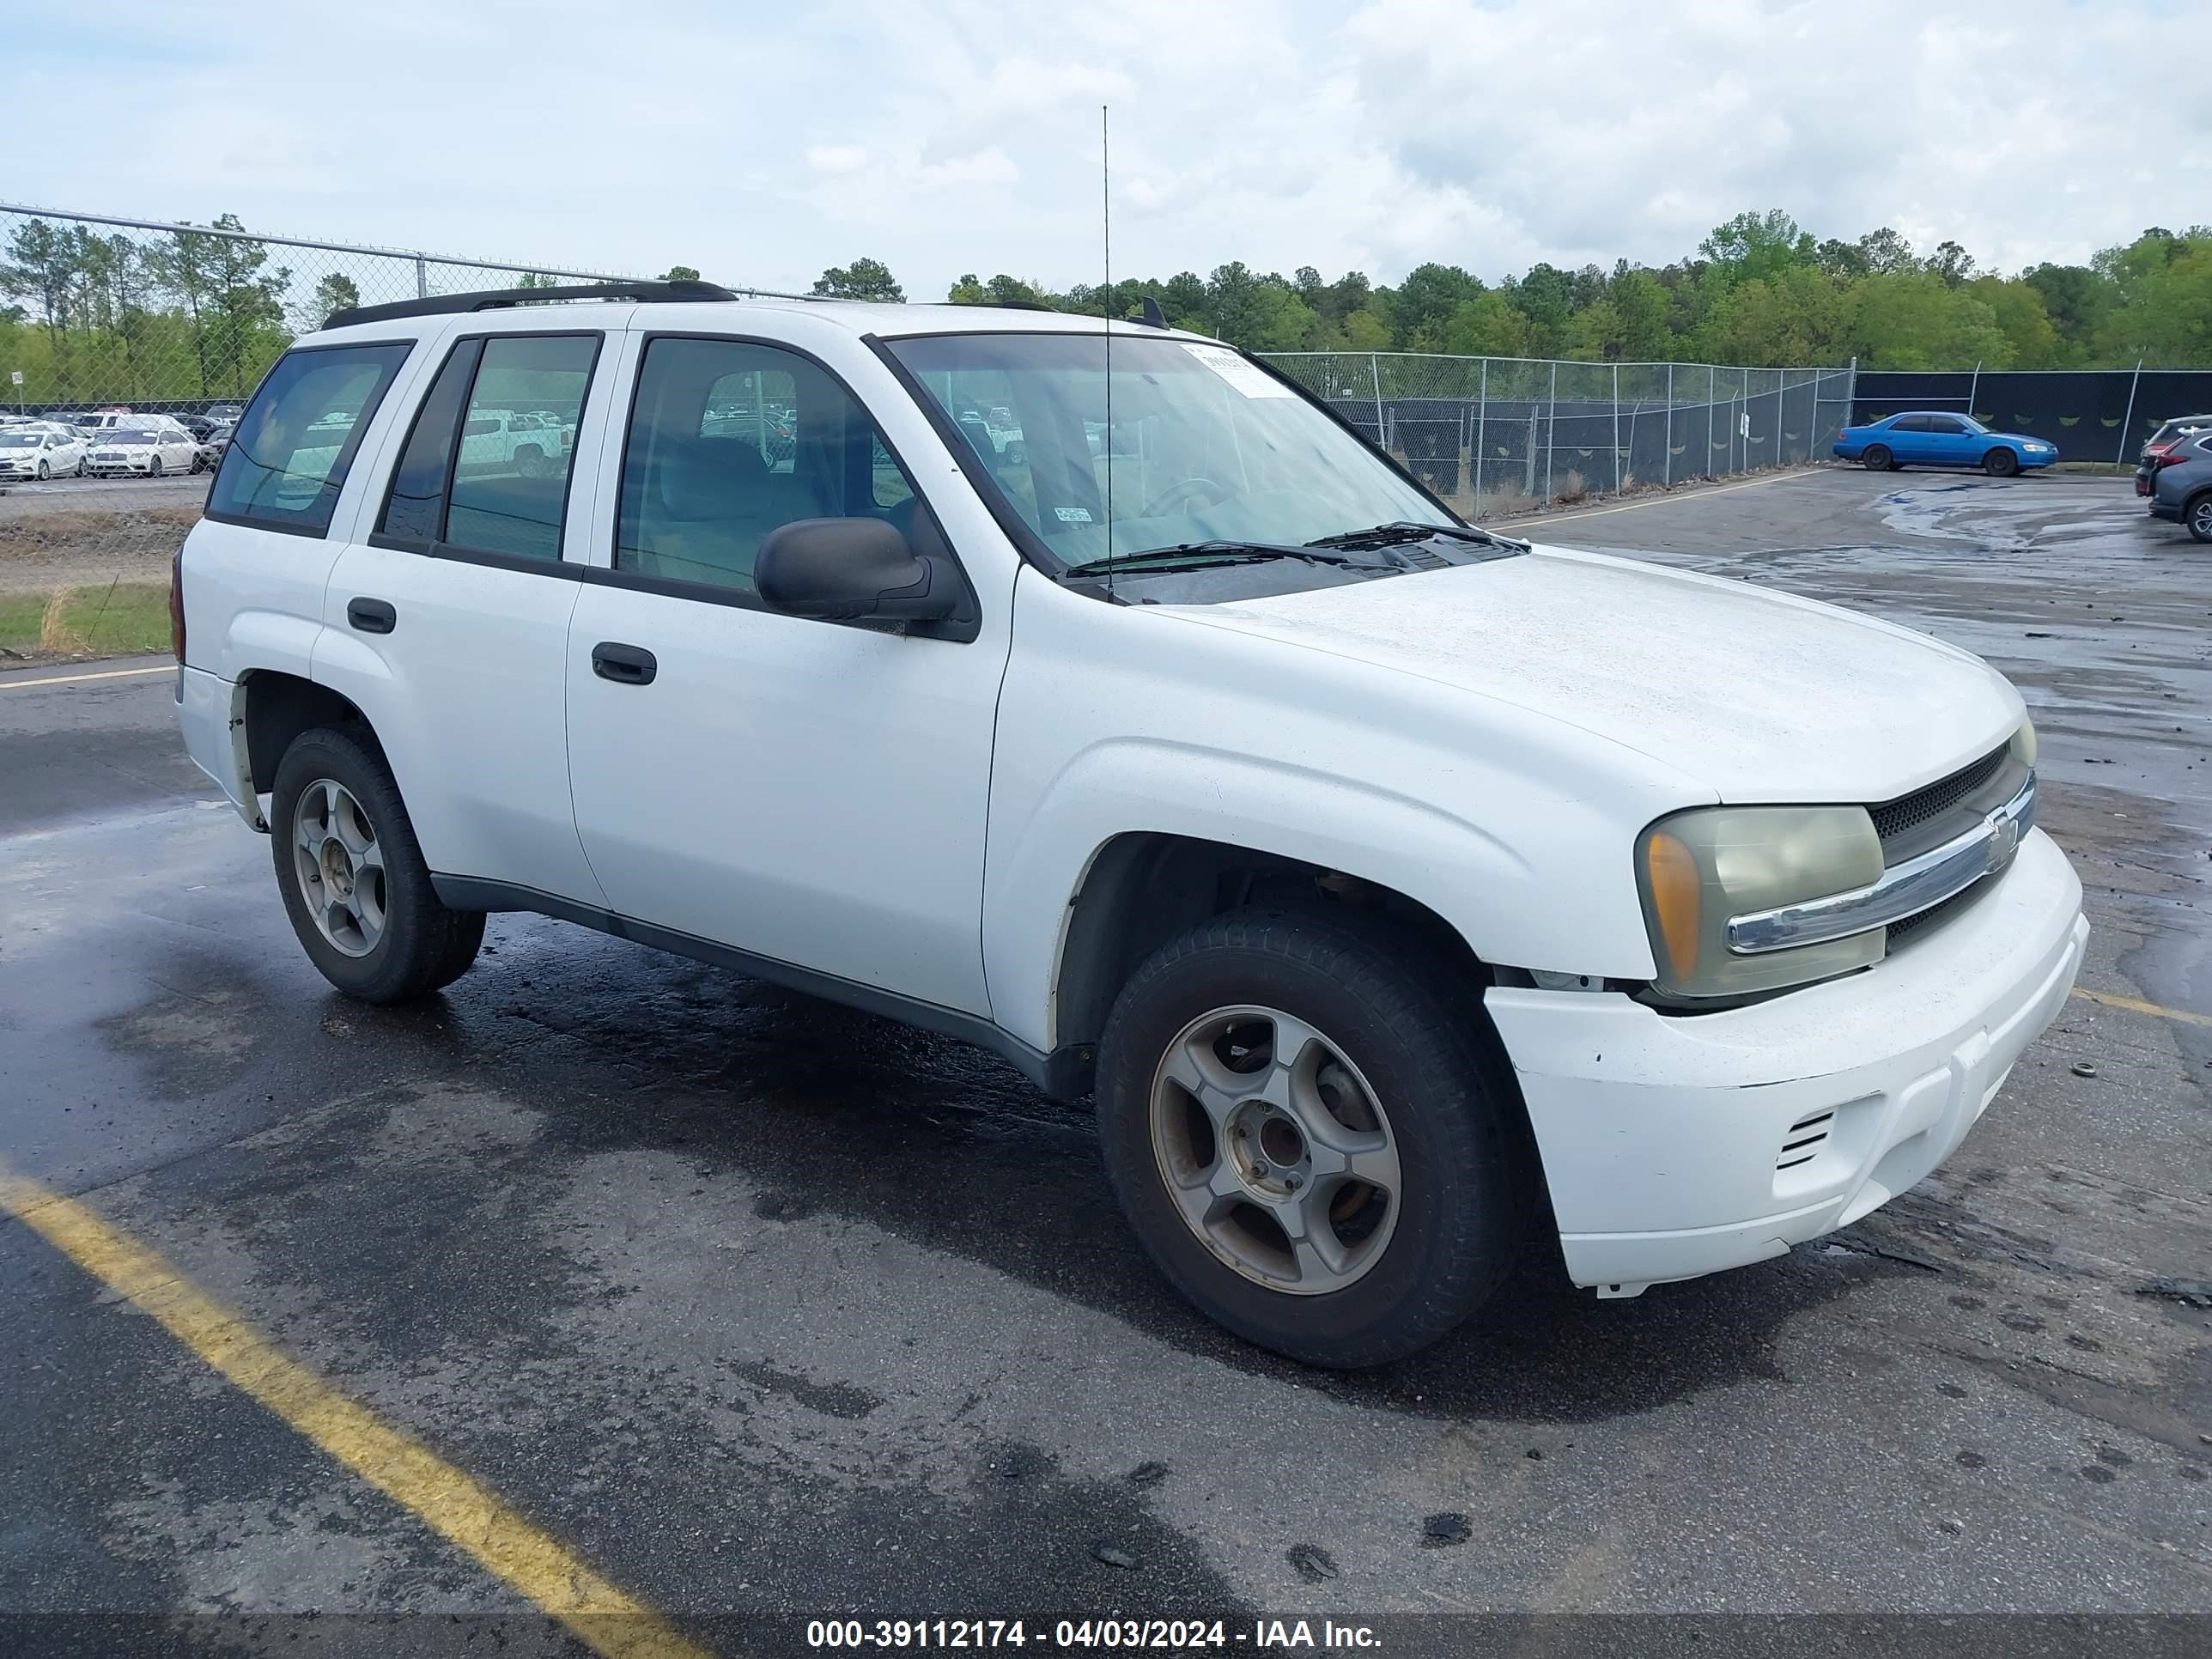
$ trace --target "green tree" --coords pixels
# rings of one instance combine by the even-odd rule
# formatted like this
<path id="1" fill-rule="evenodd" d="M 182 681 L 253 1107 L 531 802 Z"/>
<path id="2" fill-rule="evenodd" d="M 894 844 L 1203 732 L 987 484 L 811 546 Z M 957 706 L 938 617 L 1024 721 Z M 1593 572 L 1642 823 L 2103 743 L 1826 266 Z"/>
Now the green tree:
<path id="1" fill-rule="evenodd" d="M 2026 282 L 1985 275 L 1966 283 L 1966 290 L 1977 300 L 1988 307 L 2009 344 L 2011 367 L 2043 368 L 2060 365 L 2064 347 L 2039 289 Z"/>
<path id="2" fill-rule="evenodd" d="M 1897 274 L 1914 269 L 1918 265 L 1909 241 L 1895 230 L 1884 227 L 1860 237 L 1857 246 L 1866 270 L 1875 275 Z"/>
<path id="3" fill-rule="evenodd" d="M 902 289 L 885 264 L 872 258 L 856 258 L 849 267 L 830 267 L 814 283 L 811 291 L 817 296 L 851 300 L 902 303 L 905 298 Z"/>
<path id="4" fill-rule="evenodd" d="M 683 264 L 675 264 L 668 268 L 660 279 L 665 282 L 677 282 L 681 281 L 696 282 L 701 280 L 701 274 L 698 269 Z"/>
<path id="5" fill-rule="evenodd" d="M 1388 325 L 1372 310 L 1363 308 L 1352 312 L 1344 318 L 1340 327 L 1344 343 L 1349 349 L 1371 352 L 1390 349 L 1394 337 Z"/>
<path id="6" fill-rule="evenodd" d="M 1453 313 L 1445 330 L 1444 350 L 1458 355 L 1504 357 L 1525 356 L 1528 353 L 1530 323 L 1504 292 L 1490 291 L 1462 301 Z"/>
<path id="7" fill-rule="evenodd" d="M 1810 234 L 1801 230 L 1794 218 L 1778 208 L 1759 212 L 1744 211 L 1713 230 L 1700 245 L 1699 253 L 1718 269 L 1725 284 L 1771 278 L 1796 265 L 1813 264 L 1817 246 Z"/>
<path id="8" fill-rule="evenodd" d="M 1990 307 L 1965 289 L 1954 289 L 1938 275 L 1924 271 L 1894 275 L 1864 283 L 1855 290 L 1855 313 L 1850 325 L 1855 353 L 1863 366 L 1878 368 L 1964 368 L 1978 363 L 1990 370 L 2010 366 L 2012 348 Z"/>
<path id="9" fill-rule="evenodd" d="M 310 330 L 321 327 L 325 319 L 339 311 L 357 307 L 362 302 L 358 286 L 350 276 L 342 272 L 331 272 L 317 282 L 306 317 L 301 319 L 303 328 Z"/>
<path id="10" fill-rule="evenodd" d="M 1447 323 L 1459 305 L 1485 292 L 1485 283 L 1461 267 L 1431 262 L 1416 266 L 1394 292 L 1391 303 L 1395 331 L 1414 350 L 1441 350 Z"/>

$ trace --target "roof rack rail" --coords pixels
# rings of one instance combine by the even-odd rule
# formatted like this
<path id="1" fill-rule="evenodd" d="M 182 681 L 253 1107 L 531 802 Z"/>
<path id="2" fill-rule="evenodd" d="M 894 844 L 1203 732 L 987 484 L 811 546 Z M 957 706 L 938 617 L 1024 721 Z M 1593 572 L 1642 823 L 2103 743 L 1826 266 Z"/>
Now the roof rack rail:
<path id="1" fill-rule="evenodd" d="M 331 313 L 322 326 L 332 328 L 418 316 L 474 313 L 545 301 L 623 299 L 643 302 L 735 301 L 739 295 L 719 284 L 695 280 L 619 282 L 563 287 L 518 288 L 428 296 L 415 300 L 340 309 Z"/>

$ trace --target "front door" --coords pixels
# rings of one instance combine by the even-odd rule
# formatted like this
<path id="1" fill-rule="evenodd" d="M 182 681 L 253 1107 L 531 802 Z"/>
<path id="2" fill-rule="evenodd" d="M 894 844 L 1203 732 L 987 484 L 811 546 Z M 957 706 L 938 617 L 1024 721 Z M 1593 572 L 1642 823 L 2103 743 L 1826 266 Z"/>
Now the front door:
<path id="1" fill-rule="evenodd" d="M 773 345 L 667 335 L 643 342 L 613 516 L 613 570 L 583 587 L 570 628 L 567 672 L 569 768 L 578 829 L 610 908 L 618 915 L 779 962 L 969 1014 L 988 1014 L 981 951 L 981 876 L 996 698 L 1009 643 L 1004 622 L 965 641 L 798 618 L 763 609 L 753 583 L 753 562 L 766 532 L 793 520 L 836 516 L 880 517 L 914 534 L 933 523 L 856 398 L 815 361 Z"/>

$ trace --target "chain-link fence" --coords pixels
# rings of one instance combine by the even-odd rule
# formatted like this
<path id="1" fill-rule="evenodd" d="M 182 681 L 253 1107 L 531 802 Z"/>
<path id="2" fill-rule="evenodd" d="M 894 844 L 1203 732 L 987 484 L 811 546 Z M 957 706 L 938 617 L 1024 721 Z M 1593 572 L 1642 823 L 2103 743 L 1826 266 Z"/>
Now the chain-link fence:
<path id="1" fill-rule="evenodd" d="M 1625 363 L 1484 358 L 1399 353 L 1268 354 L 1267 361 L 1316 394 L 1464 513 L 1493 517 L 1520 506 L 1723 476 L 1814 459 L 1825 453 L 1850 415 L 1853 369 L 1847 368 L 1752 368 L 1680 363 Z"/>
<path id="2" fill-rule="evenodd" d="M 60 414 L 117 405 L 138 412 L 194 414 L 240 404 L 289 342 L 339 309 L 453 292 L 613 280 L 640 274 L 591 271 L 322 242 L 248 232 L 230 217 L 201 228 L 0 204 L 0 399 L 11 412 Z"/>
<path id="3" fill-rule="evenodd" d="M 0 204 L 0 398 L 9 413 L 72 415 L 107 409 L 221 418 L 234 415 L 289 342 L 340 308 L 476 289 L 550 286 L 635 276 L 321 242 L 249 232 L 232 220 L 192 227 Z M 1323 398 L 1468 515 L 1498 517 L 1525 505 L 1752 470 L 1821 455 L 1850 410 L 1850 369 L 1748 369 L 1683 364 L 1618 364 L 1359 353 L 1276 355 L 1269 360 Z M 167 638 L 166 561 L 198 513 L 203 481 L 179 476 L 151 484 L 35 483 L 0 493 L 0 661 L 156 648 Z"/>

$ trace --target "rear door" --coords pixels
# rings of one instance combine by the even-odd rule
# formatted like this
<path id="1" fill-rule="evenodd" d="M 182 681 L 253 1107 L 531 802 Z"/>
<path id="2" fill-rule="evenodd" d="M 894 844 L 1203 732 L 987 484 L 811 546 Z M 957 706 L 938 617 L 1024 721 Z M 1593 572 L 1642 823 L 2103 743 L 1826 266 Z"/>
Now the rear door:
<path id="1" fill-rule="evenodd" d="M 1931 458 L 1931 440 L 1927 429 L 1927 416 L 1905 414 L 1892 422 L 1885 440 L 1896 460 L 1907 463 L 1924 463 Z"/>
<path id="2" fill-rule="evenodd" d="M 588 422 L 606 405 L 606 334 L 599 329 L 463 329 L 441 343 L 442 362 L 404 436 L 388 447 L 379 503 L 331 571 L 314 677 L 353 700 L 373 721 L 398 782 L 428 864 L 438 875 L 477 878 L 592 905 L 601 899 L 577 836 L 570 805 L 563 731 L 563 658 L 579 585 L 570 523 L 589 518 L 588 501 L 574 507 L 566 463 L 519 469 L 509 449 L 469 435 L 525 399 L 550 404 Z"/>

